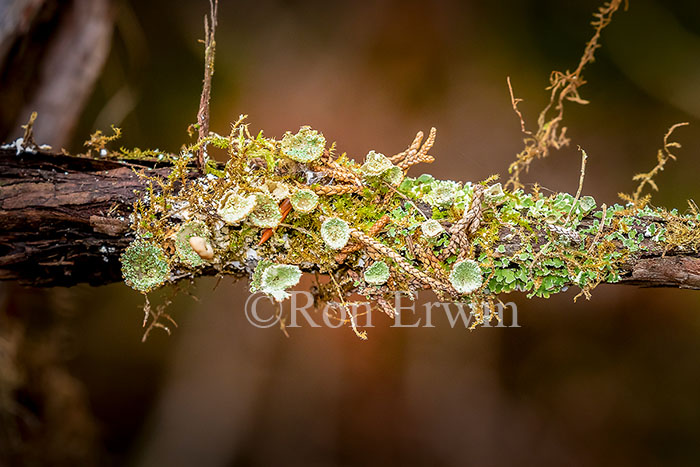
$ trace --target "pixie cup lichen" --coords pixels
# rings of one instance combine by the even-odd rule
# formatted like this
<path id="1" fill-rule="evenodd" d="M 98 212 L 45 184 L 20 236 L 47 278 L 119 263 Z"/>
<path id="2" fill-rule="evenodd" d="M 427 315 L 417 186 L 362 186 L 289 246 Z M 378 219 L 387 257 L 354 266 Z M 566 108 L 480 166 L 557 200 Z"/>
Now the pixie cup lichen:
<path id="1" fill-rule="evenodd" d="M 337 218 L 330 218 L 323 222 L 321 229 L 321 235 L 326 245 L 330 248 L 336 250 L 343 248 L 347 244 L 350 237 L 350 231 L 349 224 L 344 220 Z"/>
<path id="2" fill-rule="evenodd" d="M 256 197 L 256 206 L 251 213 L 249 217 L 251 223 L 257 227 L 264 228 L 274 228 L 278 226 L 282 218 L 282 214 L 277 202 L 270 195 L 262 194 L 258 194 Z"/>
<path id="3" fill-rule="evenodd" d="M 281 151 L 288 158 L 298 162 L 305 163 L 312 162 L 320 158 L 325 148 L 326 140 L 322 133 L 312 129 L 308 126 L 302 126 L 297 134 L 292 134 L 288 131 L 284 136 L 281 142 Z"/>
<path id="4" fill-rule="evenodd" d="M 461 294 L 468 294 L 474 292 L 482 285 L 483 281 L 482 273 L 479 265 L 476 261 L 470 260 L 463 260 L 454 264 L 449 279 L 453 287 Z"/>
<path id="5" fill-rule="evenodd" d="M 223 221 L 230 225 L 236 225 L 246 218 L 256 206 L 256 197 L 253 195 L 244 196 L 236 193 L 233 193 L 224 198 L 217 210 L 218 215 L 221 217 Z"/>
<path id="6" fill-rule="evenodd" d="M 383 261 L 376 261 L 364 271 L 364 278 L 367 283 L 371 285 L 380 285 L 384 284 L 388 280 L 390 275 L 390 271 L 388 265 Z"/>
<path id="7" fill-rule="evenodd" d="M 294 210 L 303 214 L 307 214 L 312 212 L 318 204 L 319 199 L 318 195 L 309 189 L 299 189 L 290 198 L 291 205 Z"/>
<path id="8" fill-rule="evenodd" d="M 129 245 L 121 256 L 122 272 L 125 283 L 129 286 L 141 292 L 147 293 L 163 284 L 168 278 L 170 274 L 170 269 L 163 249 L 159 246 L 145 240 L 137 239 Z"/>

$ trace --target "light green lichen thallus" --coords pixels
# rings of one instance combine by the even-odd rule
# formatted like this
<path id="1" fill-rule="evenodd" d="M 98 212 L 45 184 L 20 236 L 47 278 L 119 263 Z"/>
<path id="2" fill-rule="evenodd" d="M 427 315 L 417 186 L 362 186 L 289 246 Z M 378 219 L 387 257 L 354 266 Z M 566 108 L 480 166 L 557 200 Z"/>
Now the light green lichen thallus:
<path id="1" fill-rule="evenodd" d="M 224 167 L 211 163 L 206 167 L 206 177 L 193 176 L 193 148 L 165 157 L 173 165 L 170 175 L 151 181 L 151 190 L 134 204 L 133 224 L 137 239 L 122 257 L 124 280 L 139 291 L 150 291 L 173 277 L 177 271 L 177 277 L 198 275 L 205 264 L 221 273 L 247 274 L 252 277 L 251 290 L 263 292 L 280 300 L 302 270 L 334 275 L 335 281 L 317 283 L 319 298 L 337 300 L 338 290 L 363 292 L 369 300 L 393 301 L 391 292 L 433 289 L 443 300 L 461 300 L 472 304 L 492 302 L 498 294 L 518 291 L 545 298 L 576 285 L 586 297 L 599 283 L 619 281 L 627 261 L 638 255 L 660 255 L 667 251 L 700 251 L 700 212 L 683 213 L 631 203 L 600 207 L 592 197 L 532 190 L 505 190 L 500 183 L 484 182 L 478 223 L 464 222 L 465 213 L 469 213 L 476 184 L 437 179 L 429 174 L 406 176 L 399 155 L 390 159 L 373 150 L 359 163 L 329 147 L 329 159 L 321 158 L 326 146 L 321 134 L 307 127 L 278 141 L 261 133 L 251 136 L 246 125 L 238 122 L 229 136 L 211 135 L 205 142 L 231 155 Z M 189 239 L 195 236 L 202 252 L 214 256 L 205 262 L 192 248 Z M 470 226 L 461 232 L 453 227 L 461 222 Z M 283 223 L 280 205 L 288 215 Z"/>
<path id="2" fill-rule="evenodd" d="M 317 206 L 319 201 L 318 195 L 311 190 L 307 189 L 300 189 L 295 192 L 290 199 L 291 205 L 294 210 L 303 214 L 312 213 Z"/>
<path id="3" fill-rule="evenodd" d="M 255 195 L 249 195 L 245 196 L 234 192 L 226 195 L 220 204 L 217 212 L 223 221 L 231 225 L 237 225 L 249 215 L 256 206 L 256 199 Z"/>
<path id="4" fill-rule="evenodd" d="M 479 265 L 476 261 L 470 260 L 465 260 L 455 263 L 449 277 L 450 282 L 457 292 L 461 294 L 468 294 L 477 290 L 483 283 L 482 273 Z"/>
<path id="5" fill-rule="evenodd" d="M 364 271 L 364 278 L 367 283 L 371 285 L 381 285 L 385 283 L 389 278 L 390 274 L 390 270 L 387 264 L 383 261 L 376 261 Z"/>
<path id="6" fill-rule="evenodd" d="M 424 236 L 428 238 L 433 238 L 445 232 L 444 228 L 437 220 L 433 219 L 429 219 L 421 223 L 421 230 Z"/>
<path id="7" fill-rule="evenodd" d="M 350 237 L 350 229 L 347 222 L 338 218 L 330 218 L 323 222 L 321 229 L 321 236 L 328 247 L 335 250 L 338 250 L 342 248 L 347 244 Z"/>
<path id="8" fill-rule="evenodd" d="M 285 290 L 299 283 L 301 275 L 301 271 L 298 266 L 294 265 L 275 264 L 266 268 L 262 274 L 260 289 L 262 292 L 272 297 L 277 301 L 282 301 L 289 297 L 289 293 Z"/>
<path id="9" fill-rule="evenodd" d="M 281 142 L 281 152 L 287 157 L 298 162 L 305 163 L 312 162 L 320 158 L 325 147 L 326 141 L 323 134 L 306 126 L 302 126 L 297 134 L 286 133 Z"/>
<path id="10" fill-rule="evenodd" d="M 278 226 L 282 218 L 282 214 L 279 208 L 277 201 L 269 195 L 265 194 L 256 194 L 256 205 L 249 217 L 252 224 L 257 227 L 264 228 L 274 228 Z"/>
<path id="11" fill-rule="evenodd" d="M 447 180 L 435 180 L 430 186 L 430 190 L 424 199 L 430 205 L 438 207 L 449 207 L 454 202 L 457 195 L 457 192 L 460 187 L 459 183 Z"/>
<path id="12" fill-rule="evenodd" d="M 366 155 L 365 161 L 361 167 L 360 171 L 364 177 L 378 177 L 394 167 L 392 163 L 387 157 L 373 150 Z"/>
<path id="13" fill-rule="evenodd" d="M 170 270 L 166 256 L 162 248 L 146 240 L 138 239 L 129 245 L 120 258 L 122 266 L 122 271 L 123 277 L 127 285 L 141 292 L 146 293 L 160 286 L 169 278 Z"/>

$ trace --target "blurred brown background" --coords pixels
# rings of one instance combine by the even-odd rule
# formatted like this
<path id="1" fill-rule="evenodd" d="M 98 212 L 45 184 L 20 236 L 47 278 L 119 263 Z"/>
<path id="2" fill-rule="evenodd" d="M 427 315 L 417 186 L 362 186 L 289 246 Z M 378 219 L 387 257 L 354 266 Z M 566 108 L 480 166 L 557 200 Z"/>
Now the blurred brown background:
<path id="1" fill-rule="evenodd" d="M 349 328 L 290 329 L 290 339 L 276 329 L 256 329 L 245 320 L 246 283 L 202 278 L 192 288 L 198 302 L 181 293 L 171 308 L 180 326 L 171 337 L 158 332 L 141 344 L 141 296 L 124 285 L 31 291 L 11 284 L 0 284 L 0 382 L 1 424 L 0 444 L 9 465 L 191 465 L 214 466 L 281 465 L 698 465 L 700 454 L 700 294 L 692 291 L 600 286 L 589 301 L 572 302 L 577 290 L 544 300 L 508 295 L 518 306 L 520 328 L 452 329 L 438 318 L 435 328 L 399 329 L 377 314 L 367 342 L 358 340 Z M 221 0 L 212 104 L 212 130 L 225 134 L 241 112 L 249 115 L 252 130 L 276 136 L 309 123 L 357 159 L 371 149 L 392 154 L 405 148 L 417 130 L 438 127 L 434 165 L 415 168 L 438 177 L 479 180 L 505 170 L 522 145 L 518 121 L 511 108 L 505 78 L 509 76 L 531 127 L 546 99 L 549 71 L 574 67 L 592 31 L 589 22 L 600 1 L 408 1 L 342 2 Z M 592 102 L 587 106 L 569 105 L 564 117 L 574 144 L 535 164 L 527 179 L 552 190 L 575 191 L 579 173 L 578 144 L 590 155 L 584 191 L 607 205 L 617 201 L 617 192 L 633 190 L 632 174 L 651 168 L 667 127 L 684 120 L 692 125 L 678 131 L 679 157 L 657 180 L 662 191 L 654 196 L 654 204 L 685 209 L 687 198 L 698 198 L 700 151 L 700 4 L 695 1 L 631 0 L 628 12 L 618 12 L 603 36 L 596 62 L 586 70 L 582 96 Z M 90 132 L 116 124 L 125 130 L 120 145 L 178 150 L 197 111 L 202 71 L 202 18 L 209 8 L 206 1 L 26 2 L 48 21 L 32 37 L 35 42 L 49 41 L 56 30 L 48 6 L 92 13 L 79 27 L 101 25 L 84 48 L 85 62 L 95 68 L 93 92 L 69 99 L 78 118 L 71 139 L 54 128 L 36 138 L 77 152 Z M 0 94 L 15 110 L 1 114 L 3 139 L 14 139 L 37 99 L 36 76 L 58 76 L 21 68 L 36 45 L 16 46 L 7 54 L 24 74 L 2 73 Z M 39 120 L 65 111 L 52 100 Z"/>

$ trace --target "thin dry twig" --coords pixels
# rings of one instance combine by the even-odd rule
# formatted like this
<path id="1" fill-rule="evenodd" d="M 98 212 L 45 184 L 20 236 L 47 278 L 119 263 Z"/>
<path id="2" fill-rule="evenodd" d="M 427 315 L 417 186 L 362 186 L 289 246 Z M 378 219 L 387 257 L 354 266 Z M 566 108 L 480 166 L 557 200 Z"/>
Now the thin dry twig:
<path id="1" fill-rule="evenodd" d="M 210 19 L 204 18 L 205 38 L 204 42 L 205 46 L 205 61 L 203 85 L 197 117 L 198 131 L 198 142 L 209 136 L 210 114 L 211 84 L 214 71 L 215 41 L 215 32 L 217 24 L 218 0 L 210 0 Z M 206 162 L 206 143 L 199 148 L 197 155 L 197 162 L 199 170 L 204 173 Z"/>

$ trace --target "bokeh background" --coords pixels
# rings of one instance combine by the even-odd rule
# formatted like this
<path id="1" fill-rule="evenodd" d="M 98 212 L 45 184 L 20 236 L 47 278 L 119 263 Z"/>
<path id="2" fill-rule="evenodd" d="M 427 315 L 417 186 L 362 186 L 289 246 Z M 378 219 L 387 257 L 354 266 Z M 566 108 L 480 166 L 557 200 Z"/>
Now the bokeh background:
<path id="1" fill-rule="evenodd" d="M 700 458 L 700 294 L 692 291 L 600 285 L 590 301 L 574 301 L 575 289 L 543 301 L 516 294 L 504 297 L 517 303 L 520 328 L 451 329 L 445 319 L 435 319 L 436 328 L 398 329 L 377 313 L 367 342 L 358 340 L 349 328 L 290 328 L 288 338 L 277 329 L 257 329 L 247 322 L 242 309 L 248 295 L 246 283 L 206 278 L 194 282 L 190 295 L 176 293 L 171 310 L 179 325 L 171 337 L 157 331 L 141 344 L 142 296 L 123 285 L 43 290 L 0 284 L 0 400 L 2 407 L 0 450 L 9 465 L 191 465 L 214 466 L 281 465 L 698 465 Z M 510 76 L 530 128 L 549 97 L 546 88 L 550 71 L 574 68 L 591 33 L 590 18 L 601 2 L 541 0 L 500 2 L 388 0 L 372 1 L 220 1 L 211 129 L 224 134 L 240 114 L 248 114 L 251 128 L 276 137 L 309 123 L 351 156 L 360 159 L 371 149 L 391 154 L 404 149 L 418 130 L 438 129 L 435 164 L 413 168 L 414 176 L 426 171 L 438 177 L 478 181 L 505 169 L 523 145 L 518 121 L 511 108 L 505 77 Z M 617 201 L 617 192 L 633 190 L 632 174 L 651 168 L 667 127 L 683 120 L 692 124 L 677 131 L 678 158 L 656 179 L 661 189 L 652 203 L 685 210 L 687 198 L 699 198 L 700 143 L 700 3 L 692 0 L 633 0 L 604 33 L 596 62 L 586 70 L 582 95 L 591 105 L 568 105 L 564 116 L 573 144 L 534 164 L 526 179 L 554 191 L 575 191 L 578 182 L 581 145 L 589 156 L 584 192 L 609 205 Z M 47 115 L 76 114 L 75 123 L 57 133 L 46 129 L 47 142 L 78 152 L 90 132 L 115 124 L 125 130 L 120 145 L 176 151 L 189 140 L 185 128 L 195 120 L 201 86 L 203 21 L 209 2 L 115 0 L 82 25 L 102 24 L 108 33 L 103 55 L 93 56 L 95 80 L 83 99 L 70 99 L 74 109 L 46 106 Z M 33 68 L 23 74 L 2 72 L 0 95 L 15 110 L 1 113 L 3 139 L 15 139 L 32 105 L 37 105 Z M 31 39 L 15 37 L 10 53 L 15 69 L 31 56 L 31 44 L 50 41 L 57 21 L 50 16 L 65 7 L 89 11 L 92 3 L 27 0 L 35 8 L 27 27 Z M 426 292 L 419 302 L 435 298 Z"/>

